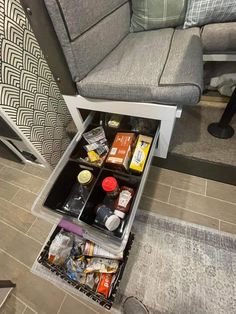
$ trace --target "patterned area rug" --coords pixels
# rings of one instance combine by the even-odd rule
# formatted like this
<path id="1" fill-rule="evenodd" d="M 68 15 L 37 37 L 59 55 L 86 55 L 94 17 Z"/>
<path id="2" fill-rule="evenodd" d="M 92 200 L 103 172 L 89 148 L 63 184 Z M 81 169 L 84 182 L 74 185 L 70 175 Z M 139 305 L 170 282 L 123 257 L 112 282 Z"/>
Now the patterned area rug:
<path id="1" fill-rule="evenodd" d="M 178 220 L 149 213 L 140 210 L 136 217 L 133 228 L 135 238 L 121 283 L 117 297 L 111 313 L 122 313 L 122 304 L 126 297 L 135 296 L 144 303 L 152 314 L 235 314 L 236 304 L 236 237 L 210 229 L 187 223 Z M 73 293 L 79 294 L 79 292 L 45 269 L 40 264 L 35 263 L 32 269 L 34 273 Z M 80 294 L 82 299 L 87 297 Z M 127 313 L 131 314 L 140 314 L 138 313 Z"/>
<path id="2" fill-rule="evenodd" d="M 227 234 L 176 220 L 162 217 L 152 214 L 148 215 L 140 211 L 136 218 L 133 230 L 135 233 L 135 239 L 124 275 L 119 290 L 119 296 L 116 300 L 117 305 L 114 307 L 119 309 L 124 299 L 129 296 L 134 295 L 146 305 L 151 313 L 174 314 L 230 314 L 236 313 L 236 237 L 231 237 Z"/>

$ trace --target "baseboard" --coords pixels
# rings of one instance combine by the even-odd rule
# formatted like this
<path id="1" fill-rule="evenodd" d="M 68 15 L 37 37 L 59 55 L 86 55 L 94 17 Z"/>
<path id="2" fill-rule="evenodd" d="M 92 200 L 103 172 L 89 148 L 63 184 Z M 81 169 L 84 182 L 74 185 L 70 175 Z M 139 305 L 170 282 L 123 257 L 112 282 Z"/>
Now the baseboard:
<path id="1" fill-rule="evenodd" d="M 169 153 L 168 157 L 169 158 L 165 159 L 154 157 L 153 161 L 153 165 L 163 168 L 185 173 L 188 174 L 201 177 L 208 179 L 217 181 L 233 185 L 236 185 L 236 167 L 222 164 L 214 163 L 207 161 L 198 159 L 194 159 L 173 153 Z"/>

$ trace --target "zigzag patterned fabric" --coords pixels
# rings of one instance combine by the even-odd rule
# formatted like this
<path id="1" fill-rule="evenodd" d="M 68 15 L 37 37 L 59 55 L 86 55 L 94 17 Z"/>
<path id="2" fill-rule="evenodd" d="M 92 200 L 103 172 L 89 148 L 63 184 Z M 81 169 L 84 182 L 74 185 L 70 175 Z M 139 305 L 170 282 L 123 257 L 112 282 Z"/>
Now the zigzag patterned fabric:
<path id="1" fill-rule="evenodd" d="M 223 22 L 236 21 L 236 0 L 189 0 L 184 24 L 184 28 L 187 28 L 195 26 L 202 26 L 211 23 L 219 23 Z"/>
<path id="2" fill-rule="evenodd" d="M 56 83 L 42 53 L 23 10 L 20 4 L 19 0 L 0 0 L 0 49 L 1 53 L 0 66 L 0 105 L 5 114 L 9 116 L 26 138 L 30 140 L 33 145 L 49 164 L 55 166 L 59 160 L 69 143 L 69 139 L 65 132 L 65 128 L 71 119 L 70 115 Z"/>

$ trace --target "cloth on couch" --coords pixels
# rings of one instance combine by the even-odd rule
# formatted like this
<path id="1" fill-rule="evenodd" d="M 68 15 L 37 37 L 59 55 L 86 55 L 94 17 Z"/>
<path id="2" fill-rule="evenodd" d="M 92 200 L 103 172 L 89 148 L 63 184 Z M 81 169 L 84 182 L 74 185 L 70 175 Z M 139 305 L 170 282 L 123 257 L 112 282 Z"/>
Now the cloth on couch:
<path id="1" fill-rule="evenodd" d="M 203 27 L 201 36 L 203 48 L 204 53 L 236 53 L 236 22 L 230 22 L 228 23 L 222 23 L 210 24 Z"/>
<path id="2" fill-rule="evenodd" d="M 232 21 L 236 21 L 236 1 L 234 0 L 188 0 L 187 12 L 186 13 L 184 25 L 184 29 L 195 26 L 202 26 L 211 23 L 219 23 Z"/>
<path id="3" fill-rule="evenodd" d="M 116 100 L 147 102 L 152 102 L 166 104 L 177 104 L 184 105 L 197 104 L 201 95 L 202 85 L 202 56 L 199 29 L 195 28 L 187 30 L 175 30 L 170 28 L 146 32 L 131 33 L 98 65 L 81 81 L 77 83 L 79 94 L 85 97 Z"/>
<path id="4" fill-rule="evenodd" d="M 222 95 L 226 96 L 231 97 L 234 90 L 236 86 L 236 73 L 227 73 L 229 74 L 225 74 L 211 78 L 210 84 L 208 87 L 209 90 L 216 90 Z"/>
<path id="5" fill-rule="evenodd" d="M 150 0 L 132 0 L 132 8 L 133 14 L 131 20 L 131 31 L 135 32 L 140 31 L 153 29 L 157 29 L 169 27 L 176 27 L 182 25 L 184 21 L 186 10 L 187 4 L 187 0 L 154 0 L 156 1 Z"/>

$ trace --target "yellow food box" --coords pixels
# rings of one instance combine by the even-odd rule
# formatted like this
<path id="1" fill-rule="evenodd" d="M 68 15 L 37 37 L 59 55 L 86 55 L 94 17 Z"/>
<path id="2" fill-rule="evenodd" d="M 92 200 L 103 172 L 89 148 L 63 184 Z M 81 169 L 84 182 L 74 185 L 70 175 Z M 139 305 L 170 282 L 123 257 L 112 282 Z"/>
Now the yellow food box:
<path id="1" fill-rule="evenodd" d="M 139 135 L 137 141 L 133 156 L 130 165 L 130 169 L 140 173 L 143 172 L 143 171 L 148 154 L 149 150 L 151 146 L 152 141 L 152 137 L 141 135 Z"/>

